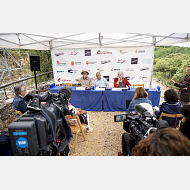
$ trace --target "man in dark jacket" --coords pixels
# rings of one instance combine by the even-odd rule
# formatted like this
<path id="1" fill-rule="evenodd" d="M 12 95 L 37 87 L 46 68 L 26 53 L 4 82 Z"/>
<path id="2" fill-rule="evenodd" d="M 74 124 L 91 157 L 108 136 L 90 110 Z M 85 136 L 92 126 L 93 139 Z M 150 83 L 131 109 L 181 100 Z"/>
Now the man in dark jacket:
<path id="1" fill-rule="evenodd" d="M 18 111 L 21 111 L 23 113 L 27 111 L 27 105 L 23 100 L 24 95 L 25 97 L 26 90 L 24 85 L 22 83 L 21 85 L 19 84 L 15 86 L 14 89 L 15 94 L 16 94 L 13 100 L 13 108 Z"/>

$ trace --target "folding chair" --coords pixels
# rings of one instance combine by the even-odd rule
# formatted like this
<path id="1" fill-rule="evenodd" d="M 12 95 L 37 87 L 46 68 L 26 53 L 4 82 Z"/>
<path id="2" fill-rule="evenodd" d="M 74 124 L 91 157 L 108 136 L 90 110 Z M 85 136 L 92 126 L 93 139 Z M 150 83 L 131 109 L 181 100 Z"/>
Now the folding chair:
<path id="1" fill-rule="evenodd" d="M 21 111 L 20 111 L 15 110 L 17 114 L 19 114 L 21 117 L 22 113 Z"/>
<path id="2" fill-rule="evenodd" d="M 144 84 L 133 84 L 133 88 L 135 88 L 137 85 L 139 87 L 143 87 L 144 89 Z"/>
<path id="3" fill-rule="evenodd" d="M 74 152 L 75 152 L 77 144 L 77 136 L 80 131 L 82 132 L 82 136 L 83 136 L 85 142 L 86 138 L 83 130 L 83 126 L 87 125 L 83 123 L 81 124 L 79 117 L 80 116 L 73 116 L 73 117 L 70 115 L 66 115 L 65 117 L 71 129 L 72 134 L 75 134 L 75 139 Z M 73 119 L 77 119 L 76 125 L 73 125 L 69 124 L 69 120 L 70 120 Z M 72 146 L 71 148 L 73 148 Z"/>
<path id="4" fill-rule="evenodd" d="M 183 118 L 183 115 L 181 114 L 169 114 L 161 112 L 161 114 L 159 118 L 159 121 L 160 119 L 161 121 L 163 116 L 172 118 L 176 118 L 175 124 L 175 128 L 179 130 L 180 129 L 180 125 Z M 178 127 L 177 125 L 176 127 L 177 120 L 177 118 L 181 118 L 179 121 Z"/>

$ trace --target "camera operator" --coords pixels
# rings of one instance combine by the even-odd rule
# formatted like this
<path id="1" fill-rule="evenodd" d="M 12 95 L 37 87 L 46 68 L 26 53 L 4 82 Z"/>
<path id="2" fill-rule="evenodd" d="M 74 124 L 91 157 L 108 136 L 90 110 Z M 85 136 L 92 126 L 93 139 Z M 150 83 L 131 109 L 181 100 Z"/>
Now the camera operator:
<path id="1" fill-rule="evenodd" d="M 161 128 L 163 129 L 158 129 L 157 131 L 152 133 L 146 138 L 139 141 L 137 145 L 133 148 L 132 153 L 133 156 L 190 156 L 190 143 L 189 139 L 185 136 L 178 130 L 174 128 Z"/>
<path id="2" fill-rule="evenodd" d="M 144 103 L 139 104 L 135 105 L 135 109 L 138 114 L 136 115 L 129 115 L 127 116 L 127 120 L 125 120 L 123 124 L 123 129 L 127 132 L 122 134 L 122 153 L 120 152 L 118 152 L 118 156 L 127 156 L 127 155 L 131 156 L 132 154 L 132 150 L 135 145 L 144 138 L 146 138 L 149 133 L 151 133 L 157 130 L 157 128 L 165 127 L 169 127 L 167 121 L 158 121 L 146 108 L 146 104 Z M 150 108 L 148 107 L 151 111 L 152 110 L 151 105 Z"/>
<path id="3" fill-rule="evenodd" d="M 15 86 L 14 89 L 15 96 L 13 100 L 13 108 L 18 111 L 21 111 L 22 114 L 26 112 L 27 110 L 27 105 L 23 100 L 24 97 L 26 93 L 26 89 L 24 85 L 23 84 L 19 84 Z"/>

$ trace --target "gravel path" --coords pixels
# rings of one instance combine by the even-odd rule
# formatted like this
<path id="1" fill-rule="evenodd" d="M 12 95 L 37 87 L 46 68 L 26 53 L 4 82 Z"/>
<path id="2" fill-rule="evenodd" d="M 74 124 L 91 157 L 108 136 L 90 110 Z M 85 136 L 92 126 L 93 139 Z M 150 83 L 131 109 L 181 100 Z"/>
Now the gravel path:
<path id="1" fill-rule="evenodd" d="M 93 132 L 87 135 L 86 136 L 86 141 L 84 141 L 82 136 L 78 136 L 77 147 L 75 153 L 74 153 L 73 149 L 71 149 L 70 156 L 117 156 L 118 152 L 122 150 L 121 143 L 121 139 L 122 135 L 125 131 L 123 129 L 123 123 L 121 122 L 114 123 L 114 115 L 119 114 L 126 113 L 124 112 L 98 112 L 88 111 L 90 123 L 90 125 L 93 129 Z M 161 90 L 161 96 L 164 96 L 164 92 L 169 88 L 162 83 L 153 78 L 153 87 L 156 88 L 158 87 L 156 86 L 160 86 Z M 73 137 L 70 144 L 73 146 L 74 144 L 74 139 Z M 160 97 L 160 105 L 164 100 L 165 99 L 161 98 Z"/>

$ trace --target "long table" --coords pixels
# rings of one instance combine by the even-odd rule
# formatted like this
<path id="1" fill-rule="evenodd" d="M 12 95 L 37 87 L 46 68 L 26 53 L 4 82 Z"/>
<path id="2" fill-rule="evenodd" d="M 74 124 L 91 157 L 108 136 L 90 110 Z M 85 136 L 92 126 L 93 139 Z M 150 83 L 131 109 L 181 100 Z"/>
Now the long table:
<path id="1" fill-rule="evenodd" d="M 102 95 L 103 97 L 103 108 L 105 112 L 113 111 L 126 111 L 126 100 L 132 100 L 134 96 L 135 88 L 130 89 L 132 90 L 124 91 L 117 91 L 109 90 L 111 91 L 89 90 L 76 90 L 76 87 L 72 87 L 73 92 L 70 101 L 71 104 L 77 108 L 80 108 L 87 111 L 102 111 Z M 155 91 L 155 89 L 151 88 L 149 88 L 148 92 L 147 90 L 148 95 L 148 99 L 152 102 L 153 107 L 155 106 L 159 106 L 161 91 Z M 51 86 L 50 89 L 51 93 L 57 93 L 61 86 Z"/>
<path id="2" fill-rule="evenodd" d="M 74 106 L 77 108 L 80 108 L 87 111 L 102 111 L 102 91 L 88 90 L 76 90 L 76 87 L 72 87 L 72 94 L 71 98 L 69 102 Z M 50 88 L 51 93 L 57 93 L 62 86 L 55 86 Z"/>
<path id="3" fill-rule="evenodd" d="M 103 100 L 104 110 L 105 112 L 112 111 L 126 111 L 126 100 L 132 100 L 134 96 L 135 88 L 130 89 L 132 90 L 124 91 L 103 91 Z M 155 89 L 151 88 L 149 88 L 148 92 L 147 90 L 148 95 L 148 99 L 152 102 L 153 107 L 155 106 L 159 106 L 161 91 L 155 91 Z"/>

